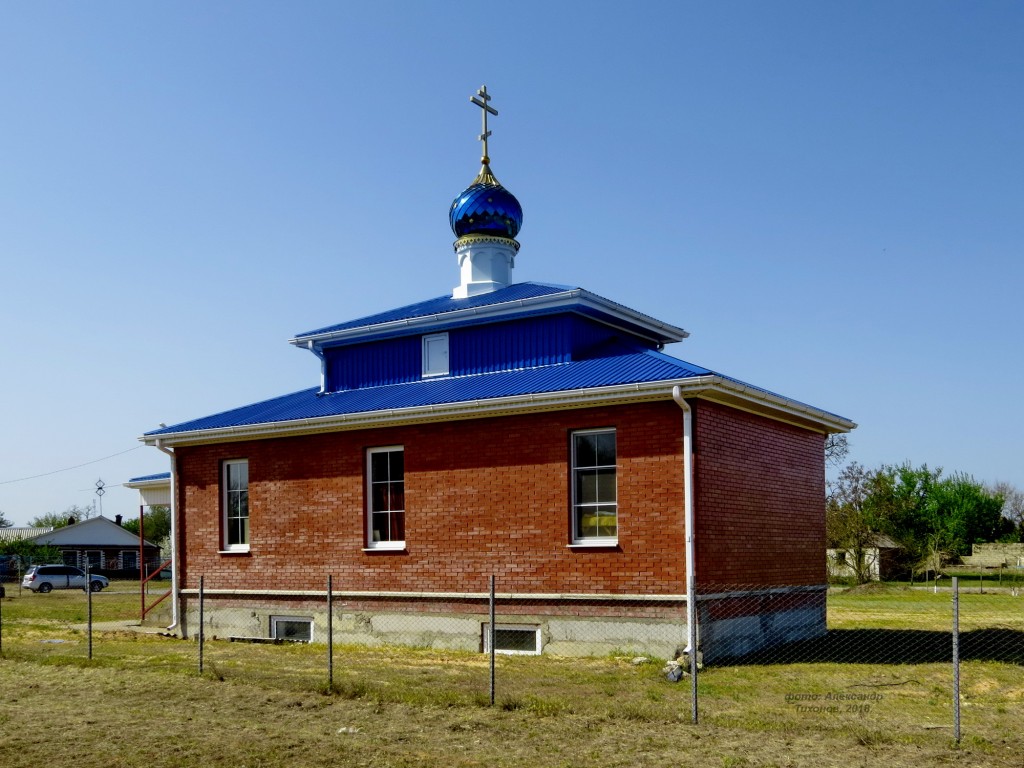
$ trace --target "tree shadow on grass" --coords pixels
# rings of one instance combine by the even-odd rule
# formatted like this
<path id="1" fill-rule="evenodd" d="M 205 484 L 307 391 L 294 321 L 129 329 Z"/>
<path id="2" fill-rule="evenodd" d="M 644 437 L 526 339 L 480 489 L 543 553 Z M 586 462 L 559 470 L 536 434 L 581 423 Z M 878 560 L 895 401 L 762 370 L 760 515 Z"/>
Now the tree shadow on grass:
<path id="1" fill-rule="evenodd" d="M 952 633 L 920 630 L 862 629 L 829 630 L 823 637 L 810 640 L 793 642 L 763 649 L 743 656 L 719 660 L 715 665 L 818 663 L 883 664 L 918 664 L 952 662 Z M 959 659 L 1002 662 L 1024 666 L 1024 632 L 1002 628 L 988 628 L 959 633 Z"/>

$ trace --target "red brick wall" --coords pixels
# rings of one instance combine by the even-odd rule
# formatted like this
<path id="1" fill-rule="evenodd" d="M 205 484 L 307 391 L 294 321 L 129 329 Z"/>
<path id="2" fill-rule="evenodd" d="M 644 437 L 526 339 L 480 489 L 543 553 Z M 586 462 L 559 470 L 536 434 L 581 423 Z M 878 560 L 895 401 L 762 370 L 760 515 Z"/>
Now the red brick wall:
<path id="1" fill-rule="evenodd" d="M 207 588 L 323 589 L 329 572 L 337 590 L 486 591 L 489 574 L 496 575 L 498 591 L 597 593 L 678 594 L 684 592 L 681 413 L 672 401 L 611 407 L 178 448 L 181 539 L 187 551 L 183 586 L 193 588 L 203 574 Z M 569 549 L 569 431 L 597 427 L 617 428 L 619 515 L 619 548 L 592 550 Z M 406 470 L 406 552 L 364 552 L 364 457 L 366 447 L 403 444 Z M 249 460 L 251 543 L 250 554 L 220 554 L 220 462 L 235 457 Z"/>
<path id="2" fill-rule="evenodd" d="M 208 588 L 323 589 L 329 572 L 337 590 L 483 592 L 493 572 L 498 591 L 590 593 L 684 594 L 685 590 L 681 438 L 682 413 L 673 402 L 664 402 L 178 448 L 180 535 L 187 552 L 183 586 L 195 587 L 201 574 Z M 823 435 L 704 401 L 691 401 L 694 408 L 698 582 L 708 586 L 819 584 L 825 582 Z M 597 550 L 569 549 L 569 432 L 592 427 L 617 428 L 619 512 L 619 548 Z M 364 449 L 398 443 L 406 447 L 406 552 L 364 552 Z M 249 460 L 251 553 L 221 555 L 220 462 L 235 457 Z"/>
<path id="3" fill-rule="evenodd" d="M 706 401 L 695 401 L 694 406 L 695 487 L 697 574 L 699 592 L 718 586 L 808 585 L 825 583 L 824 478 L 824 435 Z"/>

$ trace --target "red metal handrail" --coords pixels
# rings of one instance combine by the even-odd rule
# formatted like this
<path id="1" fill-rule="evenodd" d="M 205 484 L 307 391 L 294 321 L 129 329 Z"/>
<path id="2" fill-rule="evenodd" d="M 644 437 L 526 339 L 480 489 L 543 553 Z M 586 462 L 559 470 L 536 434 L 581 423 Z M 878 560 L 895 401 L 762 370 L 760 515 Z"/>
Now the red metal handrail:
<path id="1" fill-rule="evenodd" d="M 147 614 L 161 602 L 171 595 L 172 591 L 170 588 L 149 606 L 146 605 L 146 600 L 145 585 L 151 580 L 159 576 L 163 569 L 171 564 L 172 560 L 169 559 L 160 564 L 160 566 L 148 576 L 142 579 L 140 585 L 141 606 L 142 608 L 140 620 L 144 620 Z"/>

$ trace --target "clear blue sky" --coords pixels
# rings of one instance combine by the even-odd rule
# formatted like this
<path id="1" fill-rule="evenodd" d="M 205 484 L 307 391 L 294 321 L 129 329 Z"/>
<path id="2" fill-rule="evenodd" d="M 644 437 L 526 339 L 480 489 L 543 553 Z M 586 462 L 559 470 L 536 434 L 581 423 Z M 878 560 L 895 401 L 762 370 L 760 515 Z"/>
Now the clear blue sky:
<path id="1" fill-rule="evenodd" d="M 97 477 L 108 483 L 104 514 L 137 515 L 137 497 L 118 485 L 132 476 L 168 469 L 164 455 L 136 443 L 143 431 L 318 384 L 318 361 L 286 343 L 292 334 L 450 292 L 458 280 L 446 210 L 479 169 L 479 114 L 467 98 L 485 82 L 501 115 L 492 120 L 492 170 L 525 207 L 515 279 L 579 285 L 692 332 L 671 354 L 854 419 L 851 457 L 867 465 L 908 460 L 1024 486 L 1020 299 L 1024 234 L 1024 5 L 1016 2 L 522 2 L 495 6 L 449 2 L 247 2 L 3 3 L 0 7 L 0 410 L 0 509 L 18 525 L 42 513 L 91 503 Z M 68 472 L 10 483 L 125 451 L 130 452 Z"/>

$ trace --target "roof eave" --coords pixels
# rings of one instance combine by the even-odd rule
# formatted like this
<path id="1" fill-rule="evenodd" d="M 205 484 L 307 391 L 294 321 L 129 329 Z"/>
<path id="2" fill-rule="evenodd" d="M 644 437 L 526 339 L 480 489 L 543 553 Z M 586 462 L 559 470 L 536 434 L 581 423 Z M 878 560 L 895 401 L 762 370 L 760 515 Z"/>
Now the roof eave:
<path id="1" fill-rule="evenodd" d="M 647 332 L 648 337 L 662 344 L 678 342 L 689 336 L 687 331 L 615 303 L 584 290 L 578 288 L 558 293 L 504 302 L 497 304 L 455 310 L 416 317 L 319 333 L 301 334 L 289 340 L 290 344 L 301 348 L 314 349 L 329 344 L 355 340 L 369 335 L 378 336 L 402 331 L 421 332 L 441 326 L 453 327 L 469 321 L 498 320 L 514 316 L 523 312 L 578 307 L 590 308 L 608 316 L 610 320 L 626 322 Z"/>
<path id="2" fill-rule="evenodd" d="M 525 413 L 671 399 L 673 386 L 679 386 L 684 397 L 699 397 L 822 433 L 848 432 L 857 426 L 854 422 L 823 410 L 712 374 L 686 378 L 492 398 L 328 416 L 141 436 L 139 440 L 150 446 L 196 445 L 378 427 L 500 416 Z"/>

